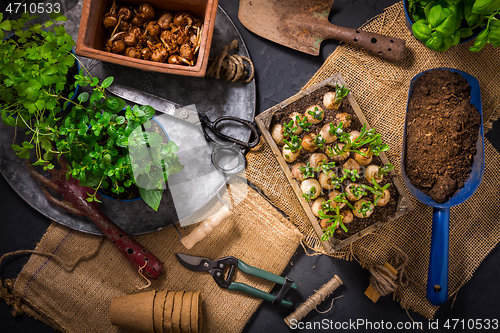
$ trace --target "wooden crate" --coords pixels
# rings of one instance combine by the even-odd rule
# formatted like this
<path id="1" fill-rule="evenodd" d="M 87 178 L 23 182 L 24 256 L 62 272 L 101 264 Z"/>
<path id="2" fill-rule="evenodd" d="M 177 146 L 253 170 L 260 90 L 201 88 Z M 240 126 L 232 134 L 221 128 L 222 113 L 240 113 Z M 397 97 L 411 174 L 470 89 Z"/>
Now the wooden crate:
<path id="1" fill-rule="evenodd" d="M 346 84 L 340 73 L 336 73 L 335 75 L 289 98 L 260 114 L 256 118 L 256 122 L 265 139 L 270 146 L 302 206 L 306 213 L 319 238 L 324 234 L 317 222 L 317 217 L 314 216 L 309 205 L 302 196 L 298 181 L 292 177 L 291 171 L 288 164 L 283 158 L 280 147 L 279 148 L 271 135 L 270 129 L 273 124 L 273 117 L 274 113 L 305 96 L 325 86 L 331 86 Z M 364 236 L 377 230 L 390 221 L 394 220 L 410 211 L 413 207 L 404 189 L 399 181 L 395 176 L 394 171 L 391 171 L 392 180 L 399 195 L 396 211 L 385 221 L 379 221 L 362 230 L 346 239 L 342 240 L 331 238 L 330 240 L 323 242 L 324 249 L 329 253 L 336 251 L 348 245 Z M 347 98 L 355 112 L 361 123 L 366 123 L 369 130 L 370 127 L 354 98 L 350 92 Z M 379 157 L 384 164 L 390 163 L 383 151 Z"/>

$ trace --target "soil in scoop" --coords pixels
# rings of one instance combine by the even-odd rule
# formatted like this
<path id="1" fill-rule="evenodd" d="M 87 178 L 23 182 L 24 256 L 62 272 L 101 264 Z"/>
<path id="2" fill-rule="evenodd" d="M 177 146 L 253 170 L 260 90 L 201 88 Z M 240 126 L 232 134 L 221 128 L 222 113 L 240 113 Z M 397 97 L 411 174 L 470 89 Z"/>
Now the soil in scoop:
<path id="1" fill-rule="evenodd" d="M 409 102 L 407 114 L 407 127 L 405 169 L 411 183 L 432 198 L 436 203 L 444 203 L 459 189 L 463 187 L 470 173 L 476 150 L 476 145 L 481 119 L 477 110 L 470 102 L 470 88 L 467 82 L 460 74 L 451 72 L 447 70 L 433 70 L 422 75 L 415 84 Z"/>
<path id="2" fill-rule="evenodd" d="M 342 240 L 346 239 L 352 236 L 371 225 L 381 221 L 385 222 L 396 211 L 399 194 L 390 176 L 384 176 L 383 180 L 380 184 L 383 188 L 388 182 L 392 184 L 389 188 L 391 199 L 389 203 L 382 207 L 375 207 L 374 212 L 367 218 L 360 218 L 354 217 L 353 221 L 346 225 L 348 232 L 344 232 L 341 228 L 337 228 L 335 232 L 335 238 Z M 329 91 L 335 91 L 334 87 L 324 86 L 281 109 L 273 114 L 273 122 L 282 124 L 290 122 L 290 114 L 296 112 L 303 114 L 306 109 L 313 105 L 317 104 L 323 106 L 323 95 Z M 362 125 L 347 98 L 344 98 L 338 111 L 334 111 L 325 109 L 325 119 L 318 124 L 315 124 L 310 127 L 310 133 L 319 133 L 324 124 L 333 122 L 337 113 L 345 112 L 351 115 L 352 123 L 350 127 L 347 131 L 360 130 Z M 307 163 L 311 154 L 304 149 L 298 159 L 292 163 L 288 163 L 289 167 L 296 163 Z M 373 186 L 373 184 L 367 182 L 362 172 L 361 178 L 355 183 Z M 376 156 L 373 156 L 372 164 L 382 166 L 383 162 Z M 371 193 L 364 197 L 373 201 Z M 307 133 L 304 131 L 297 136 L 301 138 Z M 349 182 L 347 179 L 344 184 L 345 187 Z M 317 219 L 318 225 L 321 220 Z M 335 164 L 339 167 L 339 162 Z M 325 193 L 326 198 L 329 193 Z M 312 205 L 312 201 L 308 204 Z M 320 153 L 320 150 L 315 151 Z"/>

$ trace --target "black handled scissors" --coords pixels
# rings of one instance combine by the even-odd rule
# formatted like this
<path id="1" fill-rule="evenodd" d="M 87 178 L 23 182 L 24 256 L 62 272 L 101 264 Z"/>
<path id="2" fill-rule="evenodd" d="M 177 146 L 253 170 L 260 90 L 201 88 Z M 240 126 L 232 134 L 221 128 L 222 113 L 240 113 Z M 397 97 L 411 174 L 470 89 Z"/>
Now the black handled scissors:
<path id="1" fill-rule="evenodd" d="M 152 107 L 157 111 L 200 126 L 207 142 L 213 142 L 212 159 L 213 165 L 219 170 L 227 174 L 232 174 L 237 173 L 245 167 L 245 159 L 244 155 L 248 149 L 255 147 L 259 142 L 260 138 L 258 129 L 253 122 L 236 117 L 230 116 L 222 116 L 212 121 L 205 115 L 198 112 L 195 105 L 182 106 L 176 103 L 141 91 L 133 88 L 127 87 L 118 84 L 114 84 L 106 89 L 115 95 L 140 105 L 148 105 Z M 219 125 L 228 125 L 231 121 L 250 130 L 252 141 L 248 143 L 239 139 L 223 133 L 219 130 Z M 230 166 L 234 164 L 221 162 L 227 155 L 237 156 L 237 163 L 234 167 Z M 210 134 L 211 133 L 221 140 L 216 141 Z"/>

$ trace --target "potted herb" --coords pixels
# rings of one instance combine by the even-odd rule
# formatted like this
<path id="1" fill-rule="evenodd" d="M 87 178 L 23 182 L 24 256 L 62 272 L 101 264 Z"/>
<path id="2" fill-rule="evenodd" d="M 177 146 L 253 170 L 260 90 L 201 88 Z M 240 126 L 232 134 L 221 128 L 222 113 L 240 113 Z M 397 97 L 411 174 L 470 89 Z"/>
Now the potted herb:
<path id="1" fill-rule="evenodd" d="M 12 147 L 20 158 L 28 159 L 34 150 L 37 160 L 33 165 L 44 165 L 52 159 L 52 148 L 51 141 L 55 137 L 50 129 L 54 128 L 63 102 L 60 96 L 69 95 L 72 86 L 71 79 L 78 71 L 72 48 L 75 44 L 70 35 L 66 33 L 64 26 L 58 23 L 67 20 L 64 16 L 51 16 L 52 19 L 44 24 L 34 24 L 33 19 L 37 18 L 24 13 L 19 20 L 3 20 L 3 14 L 0 13 L 0 113 L 2 120 L 6 125 L 20 128 L 19 133 L 23 132 L 27 133 L 27 139 L 23 141 L 21 145 L 13 144 Z M 6 32 L 13 30 L 14 34 L 4 39 Z M 46 167 L 53 168 L 52 163 Z"/>
<path id="2" fill-rule="evenodd" d="M 154 130 L 155 123 L 151 121 L 155 111 L 151 106 L 128 106 L 122 99 L 105 95 L 105 89 L 113 83 L 113 77 L 108 77 L 99 84 L 98 79 L 83 75 L 83 69 L 75 81 L 83 87 L 92 86 L 94 91 L 90 94 L 85 91 L 78 96 L 78 102 L 66 101 L 74 105 L 59 127 L 51 128 L 56 149 L 55 153 L 65 157 L 68 162 L 68 172 L 84 186 L 94 188 L 94 193 L 88 193 L 87 202 L 98 201 L 97 190 L 105 190 L 118 197 L 129 189 L 137 188 L 143 200 L 154 210 L 158 209 L 167 180 L 169 176 L 182 170 L 183 167 L 175 153 L 178 149 L 177 145 L 166 137 L 158 124 Z"/>
<path id="3" fill-rule="evenodd" d="M 474 44 L 469 50 L 473 52 L 478 52 L 488 43 L 492 43 L 494 48 L 500 46 L 500 0 L 439 0 L 435 1 L 417 0 L 405 0 L 405 9 L 407 21 L 411 22 L 411 29 L 415 37 L 420 40 L 430 49 L 442 52 L 446 51 L 450 47 L 475 38 Z"/>

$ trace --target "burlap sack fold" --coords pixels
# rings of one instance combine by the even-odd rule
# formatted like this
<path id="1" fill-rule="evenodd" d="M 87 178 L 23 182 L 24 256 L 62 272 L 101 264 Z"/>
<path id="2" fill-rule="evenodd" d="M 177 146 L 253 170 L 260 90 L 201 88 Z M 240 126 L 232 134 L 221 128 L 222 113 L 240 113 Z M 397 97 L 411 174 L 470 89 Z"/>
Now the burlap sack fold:
<path id="1" fill-rule="evenodd" d="M 110 242 L 101 237 L 80 233 L 54 223 L 48 229 L 35 250 L 51 254 L 57 257 L 32 255 L 14 283 L 14 295 L 19 300 L 23 311 L 45 322 L 61 332 L 124 332 L 127 331 L 111 325 L 109 318 L 109 308 L 112 297 L 152 290 L 201 291 L 204 332 L 240 332 L 262 300 L 244 294 L 220 288 L 209 273 L 191 271 L 183 267 L 174 256 L 177 252 L 217 259 L 231 254 L 251 265 L 279 274 L 283 271 L 300 242 L 301 234 L 259 194 L 244 184 L 231 186 L 231 194 L 245 193 L 245 197 L 233 210 L 234 216 L 226 221 L 207 238 L 188 251 L 181 245 L 177 231 L 172 227 L 146 235 L 140 236 L 136 239 L 164 262 L 166 272 L 149 287 L 141 290 L 147 283 Z M 269 292 L 274 284 L 267 281 L 237 272 L 235 280 Z M 180 230 L 186 235 L 195 225 Z M 88 253 L 94 253 L 89 259 Z M 87 260 L 78 260 L 84 256 Z"/>
<path id="2" fill-rule="evenodd" d="M 500 80 L 500 48 L 493 49 L 489 44 L 480 53 L 472 53 L 468 50 L 473 42 L 453 47 L 443 54 L 428 49 L 411 35 L 405 24 L 403 1 L 385 9 L 385 12 L 368 23 L 362 29 L 404 39 L 406 40 L 406 51 L 400 63 L 392 63 L 348 45 L 338 47 L 329 57 L 321 68 L 306 85 L 304 89 L 324 80 L 338 72 L 343 76 L 367 120 L 382 135 L 383 139 L 392 148 L 386 154 L 399 175 L 403 132 L 409 84 L 414 75 L 427 69 L 441 67 L 457 68 L 475 76 L 481 84 L 484 122 L 495 119 L 500 111 L 500 90 L 497 85 Z M 352 260 L 354 255 L 363 267 L 389 262 L 403 251 L 409 258 L 406 268 L 411 281 L 410 285 L 395 292 L 396 298 L 404 308 L 415 311 L 425 317 L 432 318 L 437 308 L 426 301 L 425 294 L 430 246 L 432 209 L 420 203 L 410 195 L 415 208 L 412 212 L 401 218 L 385 225 L 382 229 L 357 241 L 350 246 L 335 252 L 334 257 Z M 486 171 L 481 186 L 469 200 L 451 209 L 449 276 L 449 292 L 452 296 L 469 280 L 481 262 L 500 240 L 500 174 L 498 170 L 500 155 L 489 141 L 485 140 Z M 263 190 L 266 195 L 277 207 L 285 212 L 304 235 L 305 244 L 318 253 L 324 252 L 316 234 L 267 143 L 263 142 L 247 155 L 248 162 L 247 177 Z M 476 214 L 484 210 L 484 202 L 489 202 L 488 214 Z"/>

